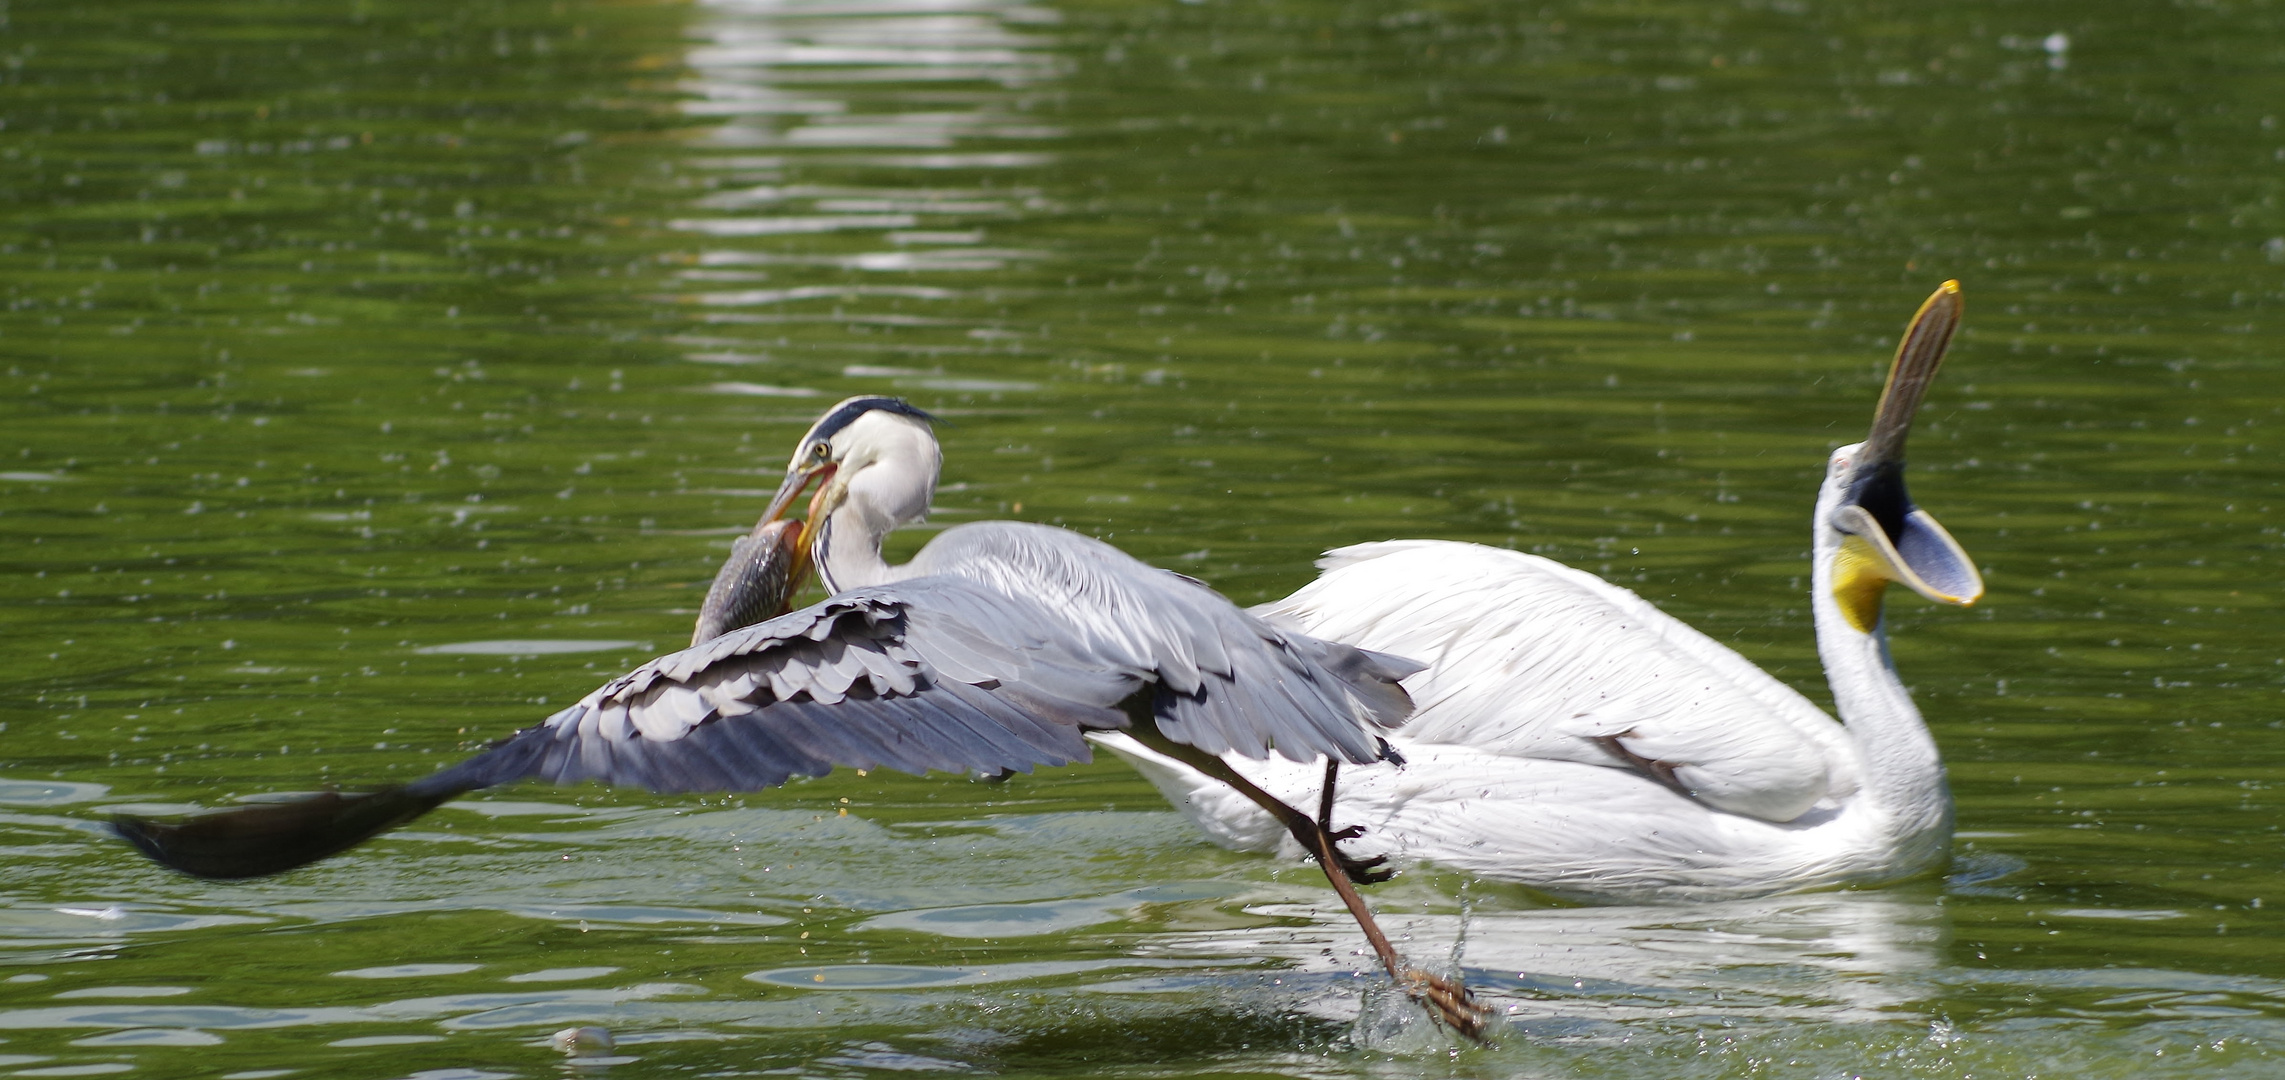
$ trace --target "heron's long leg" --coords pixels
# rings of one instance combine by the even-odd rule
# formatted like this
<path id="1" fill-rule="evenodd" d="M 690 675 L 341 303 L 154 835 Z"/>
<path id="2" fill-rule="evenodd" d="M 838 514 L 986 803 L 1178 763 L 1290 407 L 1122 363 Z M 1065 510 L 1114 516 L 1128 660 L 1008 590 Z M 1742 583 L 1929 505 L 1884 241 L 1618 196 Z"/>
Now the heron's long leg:
<path id="1" fill-rule="evenodd" d="M 1320 797 L 1316 826 L 1335 844 L 1363 836 L 1367 830 L 1359 824 L 1336 830 L 1331 823 L 1335 803 L 1340 764 L 1339 760 L 1328 757 Z M 1388 861 L 1385 855 L 1364 859 L 1354 859 L 1343 854 L 1342 858 L 1343 868 L 1357 883 L 1372 884 L 1384 882 L 1394 877 L 1394 871 L 1377 869 Z"/>
<path id="2" fill-rule="evenodd" d="M 1439 1020 L 1468 1038 L 1481 1040 L 1489 1011 L 1474 1000 L 1464 983 L 1411 967 L 1395 950 L 1350 879 L 1330 831 L 1251 782 L 1215 756 L 1165 737 L 1152 723 L 1136 722 L 1131 734 L 1146 747 L 1181 762 L 1214 779 L 1226 783 L 1275 817 L 1315 858 L 1386 969 L 1407 994 L 1427 1006 Z M 1330 784 L 1324 805 L 1330 811 Z"/>

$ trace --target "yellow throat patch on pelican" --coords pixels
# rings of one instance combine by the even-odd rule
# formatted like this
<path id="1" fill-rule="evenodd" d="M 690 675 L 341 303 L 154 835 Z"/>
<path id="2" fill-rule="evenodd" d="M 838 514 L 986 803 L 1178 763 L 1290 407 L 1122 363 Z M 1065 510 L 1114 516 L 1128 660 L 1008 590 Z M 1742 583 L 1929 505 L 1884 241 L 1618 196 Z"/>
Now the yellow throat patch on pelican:
<path id="1" fill-rule="evenodd" d="M 1890 579 L 1879 556 L 1867 541 L 1854 535 L 1845 537 L 1835 557 L 1832 591 L 1837 604 L 1852 628 L 1861 633 L 1869 633 L 1878 622 L 1882 611 L 1884 594 Z"/>
<path id="2" fill-rule="evenodd" d="M 1853 504 L 1839 508 L 1833 524 L 1845 535 L 1834 557 L 1831 589 L 1836 602 L 1854 630 L 1869 633 L 1880 619 L 1886 585 L 1895 581 L 1934 602 L 1963 607 L 1973 605 L 1985 591 L 1981 576 L 1962 547 L 1932 516 L 1914 506 L 1907 511 L 1898 536 L 1894 539 L 1867 508 Z"/>

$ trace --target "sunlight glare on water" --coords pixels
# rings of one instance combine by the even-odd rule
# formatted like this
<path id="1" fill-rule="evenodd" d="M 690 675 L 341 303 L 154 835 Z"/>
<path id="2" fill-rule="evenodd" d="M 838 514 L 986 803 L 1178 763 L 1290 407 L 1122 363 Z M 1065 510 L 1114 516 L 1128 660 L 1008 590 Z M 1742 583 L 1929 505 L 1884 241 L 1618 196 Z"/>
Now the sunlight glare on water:
<path id="1" fill-rule="evenodd" d="M 2276 310 L 2285 297 L 2285 25 L 2263 4 L 1410 4 L 1049 0 L 17 3 L 0 10 L 0 620 L 0 1072 L 15 1075 L 512 1077 L 562 1073 L 851 1076 L 918 1070 L 1014 1075 L 2283 1077 L 2285 620 L 2277 617 Z M 1114 760 L 991 784 L 844 771 L 770 792 L 697 798 L 530 786 L 469 797 L 345 856 L 276 879 L 210 884 L 160 872 L 107 834 L 103 819 L 413 778 L 541 717 L 687 635 L 712 570 L 773 491 L 793 441 L 823 405 L 853 393 L 898 393 L 951 420 L 933 522 L 891 539 L 900 558 L 945 524 L 1006 516 L 1078 528 L 1253 604 L 1298 588 L 1325 547 L 1411 535 L 1538 551 L 1627 585 L 1824 701 L 1807 611 L 1807 511 L 1828 449 L 1860 437 L 1904 318 L 1944 278 L 1964 283 L 1967 323 L 1913 439 L 1913 492 L 1979 560 L 1991 592 L 1966 612 L 1891 597 L 1895 655 L 1949 760 L 1961 829 L 1949 873 L 1893 887 L 1704 905 L 1576 907 L 1422 866 L 1369 893 L 1405 951 L 1460 967 L 1505 1016 L 1496 1048 L 1460 1051 L 1395 1001 L 1315 868 L 1220 852 Z"/>

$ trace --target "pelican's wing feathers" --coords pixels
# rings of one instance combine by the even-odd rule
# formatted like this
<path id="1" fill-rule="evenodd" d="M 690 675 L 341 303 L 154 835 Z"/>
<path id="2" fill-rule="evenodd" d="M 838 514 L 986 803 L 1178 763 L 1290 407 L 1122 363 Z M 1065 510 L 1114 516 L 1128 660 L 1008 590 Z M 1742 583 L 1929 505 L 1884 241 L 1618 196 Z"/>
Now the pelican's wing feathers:
<path id="1" fill-rule="evenodd" d="M 1622 588 L 1538 556 L 1476 545 L 1435 541 L 1399 541 L 1351 546 L 1330 553 L 1316 582 L 1254 613 L 1299 631 L 1427 661 L 1430 669 L 1406 682 L 1420 709 L 1405 731 L 1410 741 L 1470 746 L 1496 754 L 1630 769 L 1665 768 L 1690 795 L 1718 808 L 1773 821 L 1791 821 L 1827 797 L 1842 798 L 1856 789 L 1860 763 L 1840 726 L 1805 698 L 1730 650 Z"/>

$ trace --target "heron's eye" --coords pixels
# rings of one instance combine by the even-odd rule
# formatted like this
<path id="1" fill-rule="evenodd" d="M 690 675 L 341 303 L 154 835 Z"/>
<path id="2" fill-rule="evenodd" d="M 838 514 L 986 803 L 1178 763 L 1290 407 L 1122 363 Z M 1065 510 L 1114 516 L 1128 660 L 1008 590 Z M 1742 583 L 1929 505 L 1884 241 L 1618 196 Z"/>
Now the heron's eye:
<path id="1" fill-rule="evenodd" d="M 826 442 L 820 441 L 812 444 L 812 456 L 821 460 L 825 459 L 829 453 L 829 446 Z"/>

